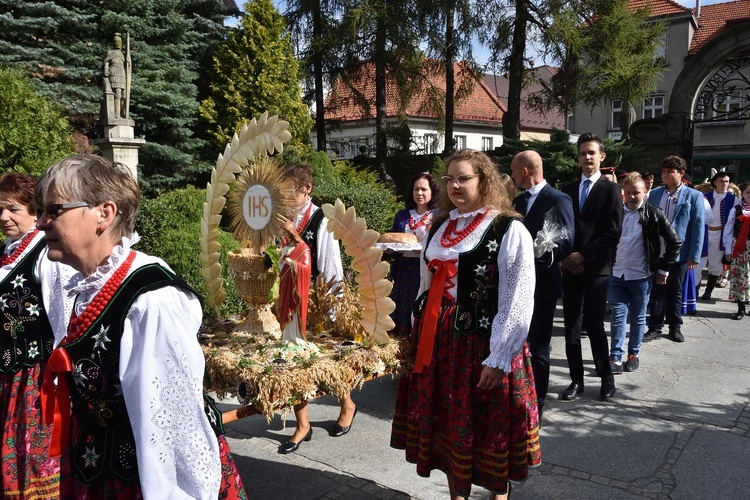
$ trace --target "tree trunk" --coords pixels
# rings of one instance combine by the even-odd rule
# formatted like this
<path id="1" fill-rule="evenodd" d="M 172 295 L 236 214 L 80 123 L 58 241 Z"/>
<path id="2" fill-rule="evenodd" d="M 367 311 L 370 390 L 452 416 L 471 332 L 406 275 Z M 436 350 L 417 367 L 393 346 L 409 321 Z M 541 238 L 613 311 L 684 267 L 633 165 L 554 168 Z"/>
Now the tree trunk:
<path id="1" fill-rule="evenodd" d="M 446 80 L 445 103 L 445 143 L 443 153 L 447 155 L 454 151 L 453 137 L 454 133 L 455 83 L 454 63 L 456 55 L 454 24 L 455 5 L 453 0 L 448 0 L 446 8 L 446 39 L 445 62 Z"/>
<path id="2" fill-rule="evenodd" d="M 313 14 L 313 65 L 315 92 L 316 112 L 316 128 L 317 150 L 325 152 L 327 150 L 326 141 L 325 118 L 324 85 L 323 87 L 323 55 L 321 51 L 319 42 L 322 37 L 322 24 L 320 12 L 320 5 L 318 1 L 318 8 L 314 9 Z"/>
<path id="3" fill-rule="evenodd" d="M 378 16 L 376 30 L 374 53 L 376 94 L 375 98 L 376 114 L 376 159 L 375 166 L 384 182 L 389 186 L 393 186 L 393 181 L 386 171 L 386 164 L 388 152 L 387 145 L 387 135 L 386 131 L 387 123 L 386 83 L 386 39 L 385 12 L 380 12 Z M 387 10 L 387 1 L 385 7 Z"/>
<path id="4" fill-rule="evenodd" d="M 520 139 L 520 123 L 521 93 L 523 85 L 524 69 L 524 60 L 526 43 L 528 16 L 525 0 L 516 0 L 516 12 L 513 36 L 513 43 L 509 61 L 509 85 L 507 110 L 502 119 L 503 131 L 503 138 Z"/>

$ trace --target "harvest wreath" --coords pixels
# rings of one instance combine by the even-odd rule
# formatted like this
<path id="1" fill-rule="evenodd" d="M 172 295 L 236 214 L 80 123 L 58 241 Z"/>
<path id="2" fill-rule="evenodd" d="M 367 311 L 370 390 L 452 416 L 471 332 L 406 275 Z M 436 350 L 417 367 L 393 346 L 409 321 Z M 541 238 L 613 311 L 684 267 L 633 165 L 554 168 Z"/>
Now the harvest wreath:
<path id="1" fill-rule="evenodd" d="M 396 306 L 388 296 L 393 284 L 386 279 L 389 264 L 381 261 L 382 251 L 374 247 L 379 235 L 357 217 L 353 207 L 346 209 L 340 200 L 321 208 L 329 221 L 327 230 L 341 241 L 346 252 L 352 259 L 351 267 L 356 274 L 353 282 L 327 283 L 320 277 L 310 291 L 307 319 L 308 330 L 306 342 L 284 344 L 266 295 L 270 289 L 259 284 L 271 285 L 278 271 L 264 265 L 263 249 L 272 244 L 289 212 L 289 200 L 274 162 L 264 157 L 275 150 L 280 151 L 288 138 L 287 123 L 264 114 L 258 121 L 254 120 L 237 135 L 220 156 L 207 189 L 201 244 L 208 303 L 216 308 L 218 322 L 203 329 L 200 339 L 206 360 L 204 387 L 220 396 L 235 395 L 243 406 L 243 414 L 261 413 L 270 421 L 275 411 L 290 409 L 294 404 L 328 393 L 343 397 L 372 377 L 400 371 L 400 354 L 405 351 L 401 342 L 391 340 L 386 332 L 394 327 L 390 315 Z M 224 296 L 218 260 L 218 227 L 224 205 L 227 201 L 233 233 L 244 248 L 232 254 L 230 274 L 235 281 L 248 282 L 236 287 L 250 307 L 246 321 L 223 321 L 218 312 Z M 224 414 L 224 422 L 240 418 L 238 410 L 233 417 Z"/>

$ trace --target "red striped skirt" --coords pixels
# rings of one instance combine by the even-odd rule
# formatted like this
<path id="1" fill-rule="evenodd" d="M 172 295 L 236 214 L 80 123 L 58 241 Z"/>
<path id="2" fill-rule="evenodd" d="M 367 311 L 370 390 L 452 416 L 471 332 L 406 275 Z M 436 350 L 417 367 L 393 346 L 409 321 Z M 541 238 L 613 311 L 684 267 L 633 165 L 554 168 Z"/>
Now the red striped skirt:
<path id="1" fill-rule="evenodd" d="M 51 428 L 43 424 L 40 401 L 41 373 L 40 364 L 31 367 L 25 368 L 14 374 L 0 374 L 0 416 L 2 420 L 1 452 L 2 468 L 2 489 L 0 497 L 7 499 L 23 499 L 27 500 L 57 498 L 59 493 L 60 471 L 60 463 L 58 459 L 49 457 L 48 453 L 51 434 Z"/>
<path id="2" fill-rule="evenodd" d="M 417 465 L 417 474 L 428 478 L 432 470 L 441 470 L 453 479 L 458 495 L 469 497 L 472 483 L 499 494 L 506 493 L 508 479 L 525 480 L 529 467 L 540 465 L 539 421 L 534 382 L 528 345 L 511 362 L 511 373 L 504 375 L 501 387 L 491 391 L 476 388 L 483 367 L 481 362 L 489 356 L 489 338 L 477 333 L 464 336 L 453 330 L 455 303 L 444 298 L 440 314 L 431 365 L 419 373 L 402 376 L 399 385 L 391 437 L 391 447 L 406 450 L 406 460 Z M 419 321 L 411 333 L 412 361 L 419 343 Z"/>

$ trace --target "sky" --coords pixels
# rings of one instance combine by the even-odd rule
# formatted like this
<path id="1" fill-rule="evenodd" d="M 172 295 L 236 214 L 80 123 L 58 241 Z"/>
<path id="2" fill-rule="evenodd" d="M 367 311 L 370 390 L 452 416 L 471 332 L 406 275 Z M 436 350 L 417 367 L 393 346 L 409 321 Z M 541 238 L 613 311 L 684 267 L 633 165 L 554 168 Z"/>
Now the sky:
<path id="1" fill-rule="evenodd" d="M 489 58 L 489 54 L 488 51 L 477 43 L 473 48 L 474 57 L 479 64 L 482 65 L 486 64 Z M 282 14 L 286 8 L 286 0 L 273 0 L 273 3 Z M 686 7 L 694 8 L 696 4 L 695 0 L 682 0 L 676 2 Z M 725 2 L 728 0 L 701 0 L 701 6 L 706 5 Z M 235 0 L 240 10 L 242 10 L 246 0 Z M 544 61 L 538 60 L 536 64 L 544 64 Z M 229 22 L 228 25 L 236 25 L 236 22 Z M 533 54 L 528 57 L 534 58 Z"/>

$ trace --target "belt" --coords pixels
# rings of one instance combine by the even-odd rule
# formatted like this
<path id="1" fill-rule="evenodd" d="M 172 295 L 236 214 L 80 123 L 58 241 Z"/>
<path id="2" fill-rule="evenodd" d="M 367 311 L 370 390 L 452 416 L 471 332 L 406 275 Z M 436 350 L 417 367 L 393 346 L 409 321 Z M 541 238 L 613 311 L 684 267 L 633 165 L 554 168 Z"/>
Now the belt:
<path id="1" fill-rule="evenodd" d="M 708 229 L 711 231 L 718 231 L 722 230 L 722 228 L 721 226 L 711 227 L 709 225 Z"/>

